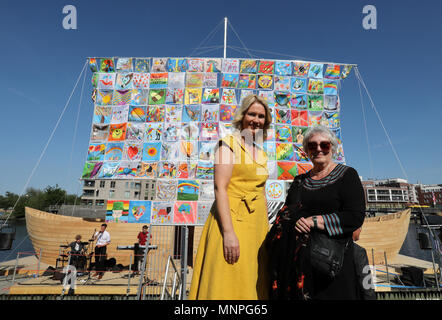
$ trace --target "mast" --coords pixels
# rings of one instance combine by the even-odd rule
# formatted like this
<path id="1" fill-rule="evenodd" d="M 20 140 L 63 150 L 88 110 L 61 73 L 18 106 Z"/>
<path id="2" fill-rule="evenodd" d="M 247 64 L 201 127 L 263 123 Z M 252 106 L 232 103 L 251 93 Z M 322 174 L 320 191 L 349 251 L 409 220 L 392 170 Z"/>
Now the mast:
<path id="1" fill-rule="evenodd" d="M 226 58 L 226 54 L 227 38 L 227 17 L 225 17 L 224 20 L 224 55 L 224 59 Z"/>

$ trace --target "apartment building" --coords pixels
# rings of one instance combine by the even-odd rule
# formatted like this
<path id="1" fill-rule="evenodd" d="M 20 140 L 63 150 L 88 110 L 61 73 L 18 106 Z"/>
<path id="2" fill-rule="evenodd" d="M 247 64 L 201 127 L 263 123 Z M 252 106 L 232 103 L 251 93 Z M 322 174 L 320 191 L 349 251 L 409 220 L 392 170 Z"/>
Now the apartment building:
<path id="1" fill-rule="evenodd" d="M 442 184 L 437 184 L 429 185 L 417 184 L 416 187 L 418 195 L 419 204 L 423 205 L 427 205 L 431 207 L 437 207 L 442 208 Z"/>
<path id="2" fill-rule="evenodd" d="M 418 202 L 417 192 L 414 184 L 410 184 L 406 179 L 393 178 L 395 179 L 375 180 L 361 180 L 364 190 L 367 209 L 396 209 L 400 210 Z"/>
<path id="3" fill-rule="evenodd" d="M 155 196 L 155 192 L 156 180 L 113 180 L 97 179 L 95 180 L 83 180 L 83 193 L 81 197 L 83 205 L 94 206 L 105 206 L 108 200 L 154 200 Z"/>

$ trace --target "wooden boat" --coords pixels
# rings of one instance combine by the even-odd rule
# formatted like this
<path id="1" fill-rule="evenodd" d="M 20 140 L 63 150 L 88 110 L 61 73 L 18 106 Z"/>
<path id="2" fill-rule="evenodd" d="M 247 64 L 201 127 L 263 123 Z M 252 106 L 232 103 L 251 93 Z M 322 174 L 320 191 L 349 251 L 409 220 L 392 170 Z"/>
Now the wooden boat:
<path id="1" fill-rule="evenodd" d="M 62 248 L 61 245 L 66 245 L 74 240 L 77 234 L 82 235 L 82 241 L 88 241 L 92 236 L 95 230 L 99 230 L 102 223 L 104 223 L 104 219 L 91 219 L 58 215 L 26 207 L 25 210 L 27 231 L 34 248 L 36 254 L 39 254 L 41 249 L 41 261 L 49 265 L 54 266 Z M 141 231 L 144 224 L 136 223 L 107 223 L 107 230 L 111 236 L 111 243 L 108 247 L 107 252 L 108 258 L 114 257 L 118 264 L 129 265 L 133 251 L 129 250 L 117 250 L 117 246 L 127 246 L 132 245 L 137 242 L 137 235 Z M 152 243 L 158 245 L 158 249 L 153 251 L 153 255 L 160 256 L 164 256 L 166 261 L 169 255 L 173 254 L 175 230 L 175 226 L 163 226 L 159 232 L 154 228 L 152 228 Z M 89 248 L 89 252 L 93 251 L 93 248 Z"/>
<path id="2" fill-rule="evenodd" d="M 98 230 L 103 220 L 98 219 L 94 220 L 82 218 L 57 215 L 26 207 L 26 224 L 28 233 L 36 252 L 42 251 L 42 261 L 53 266 L 59 254 L 60 245 L 73 241 L 75 235 L 81 234 L 83 241 L 87 241 L 93 233 L 94 229 Z M 358 244 L 366 249 L 371 264 L 373 251 L 376 265 L 385 263 L 384 252 L 387 257 L 387 261 L 392 261 L 398 254 L 404 241 L 408 231 L 411 210 L 407 209 L 396 213 L 365 219 Z M 132 245 L 136 242 L 138 232 L 141 231 L 142 224 L 134 223 L 108 223 L 108 230 L 111 235 L 111 243 L 108 248 L 108 256 L 116 258 L 117 262 L 125 265 L 129 264 L 131 251 L 117 250 L 117 245 Z M 175 226 L 152 226 L 152 244 L 158 245 L 158 249 L 151 254 L 158 259 L 166 261 L 168 256 L 176 254 L 178 244 Z M 194 234 L 189 245 L 194 257 L 198 247 L 198 243 L 203 228 L 199 226 L 195 228 Z"/>
<path id="3" fill-rule="evenodd" d="M 358 244 L 366 249 L 370 264 L 372 264 L 373 256 L 374 254 L 374 264 L 385 264 L 385 254 L 387 258 L 387 263 L 389 263 L 396 258 L 400 250 L 408 232 L 411 213 L 411 208 L 398 212 L 382 216 L 366 218 L 363 225 Z"/>

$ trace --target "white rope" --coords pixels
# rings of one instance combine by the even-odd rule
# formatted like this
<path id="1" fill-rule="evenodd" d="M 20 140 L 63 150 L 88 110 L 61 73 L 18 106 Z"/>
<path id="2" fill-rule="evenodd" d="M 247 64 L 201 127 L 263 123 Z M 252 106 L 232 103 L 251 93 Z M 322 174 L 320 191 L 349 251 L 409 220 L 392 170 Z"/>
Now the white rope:
<path id="1" fill-rule="evenodd" d="M 291 55 L 283 54 L 270 51 L 263 50 L 249 49 L 248 48 L 249 51 L 267 53 L 267 54 L 278 55 L 287 57 L 292 58 L 295 58 L 290 60 L 297 60 L 301 62 L 314 62 L 323 64 L 327 64 L 342 65 L 356 66 L 356 64 L 346 63 L 334 62 L 322 61 L 318 59 L 309 58 Z M 240 48 L 238 47 L 231 47 L 232 49 L 235 48 Z"/>
<path id="2" fill-rule="evenodd" d="M 195 56 L 205 53 L 220 49 L 220 48 L 224 48 L 223 47 L 221 44 L 220 46 L 216 46 L 211 49 L 203 50 L 198 53 L 199 54 L 194 54 L 194 56 Z"/>
<path id="3" fill-rule="evenodd" d="M 197 48 L 193 50 L 189 56 L 193 56 L 194 52 L 198 50 L 200 46 L 202 46 L 203 43 L 208 40 L 208 38 L 214 35 L 216 30 L 221 26 L 219 25 L 222 25 L 224 21 L 224 19 L 222 19 L 218 24 L 206 37 L 197 47 Z"/>
<path id="4" fill-rule="evenodd" d="M 391 147 L 395 157 L 398 162 L 401 169 L 402 173 L 407 180 L 408 182 L 408 176 L 402 164 L 391 140 L 379 114 L 374 103 L 362 77 L 357 67 L 355 67 L 355 73 L 360 82 L 364 88 L 371 103 L 372 108 L 375 112 L 376 115 L 383 129 L 389 143 Z"/>
<path id="5" fill-rule="evenodd" d="M 77 201 L 79 190 L 81 188 L 82 182 L 81 180 L 77 181 L 79 182 L 77 188 L 75 196 L 76 196 L 74 202 L 74 206 L 73 204 L 71 216 L 73 216 Z"/>
<path id="6" fill-rule="evenodd" d="M 80 97 L 78 107 L 76 120 L 74 128 L 74 131 L 72 143 L 70 156 L 68 169 L 67 178 L 68 183 L 71 177 L 71 173 L 72 161 L 77 134 L 81 107 L 84 90 L 84 88 L 86 77 L 86 72 L 84 72 L 83 81 L 81 89 Z M 67 193 L 66 191 L 65 197 L 65 201 L 66 203 Z"/>
<path id="7" fill-rule="evenodd" d="M 250 52 L 243 42 L 240 38 L 238 34 L 231 23 L 229 22 L 231 21 L 228 21 L 228 25 L 230 26 L 232 30 L 235 34 L 241 43 L 248 53 L 248 54 L 251 58 L 252 56 Z"/>
<path id="8" fill-rule="evenodd" d="M 246 53 L 244 54 L 248 54 L 250 53 L 241 48 L 237 47 L 228 46 L 226 47 L 230 48 L 235 51 L 239 52 L 243 54 Z M 260 57 L 253 55 L 252 54 L 251 58 L 257 59 Z"/>
<path id="9" fill-rule="evenodd" d="M 14 205 L 12 210 L 9 214 L 7 218 L 2 226 L 6 225 L 7 222 L 19 201 L 23 195 L 29 183 L 40 163 L 48 147 L 63 116 L 68 106 L 74 92 L 83 73 L 84 72 L 87 65 L 87 61 L 86 61 L 82 70 L 68 99 L 67 103 L 66 103 L 62 112 L 58 119 L 56 124 L 39 158 L 25 184 L 19 197 Z"/>
<path id="10" fill-rule="evenodd" d="M 315 61 L 315 59 L 313 59 L 302 57 L 292 55 L 282 54 L 274 52 L 263 50 L 251 49 L 249 48 L 250 51 L 255 52 L 260 52 L 270 54 L 282 56 L 286 57 L 299 59 L 303 60 L 305 59 L 311 61 Z"/>
<path id="11" fill-rule="evenodd" d="M 370 167 L 371 177 L 374 178 L 373 163 L 371 155 L 371 152 L 369 140 L 367 125 L 365 114 L 365 110 L 363 102 L 362 92 L 361 88 L 360 81 L 358 81 L 359 90 L 360 94 L 361 105 L 364 123 L 364 127 L 365 131 L 366 139 L 367 144 L 368 152 Z"/>

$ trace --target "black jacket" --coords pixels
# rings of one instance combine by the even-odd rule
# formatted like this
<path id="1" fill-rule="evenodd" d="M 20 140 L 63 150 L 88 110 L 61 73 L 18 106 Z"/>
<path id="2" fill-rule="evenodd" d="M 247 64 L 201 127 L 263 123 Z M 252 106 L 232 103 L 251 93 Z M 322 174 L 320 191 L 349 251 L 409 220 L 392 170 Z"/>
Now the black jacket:
<path id="1" fill-rule="evenodd" d="M 373 281 L 370 269 L 365 266 L 369 266 L 368 257 L 365 249 L 358 245 L 359 244 L 354 243 L 353 249 L 354 255 L 354 260 L 356 271 L 360 296 L 362 300 L 376 300 L 376 294 L 374 290 L 372 285 Z"/>

